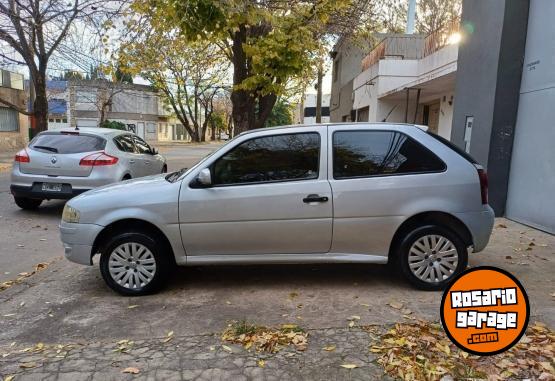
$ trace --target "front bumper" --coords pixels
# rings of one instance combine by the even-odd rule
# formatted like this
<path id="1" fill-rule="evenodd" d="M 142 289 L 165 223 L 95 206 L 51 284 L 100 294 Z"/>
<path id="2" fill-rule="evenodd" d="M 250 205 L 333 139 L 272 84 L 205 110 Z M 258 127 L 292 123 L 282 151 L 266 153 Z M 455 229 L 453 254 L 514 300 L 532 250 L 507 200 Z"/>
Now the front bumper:
<path id="1" fill-rule="evenodd" d="M 73 262 L 85 265 L 92 265 L 93 247 L 95 239 L 104 227 L 96 224 L 90 224 L 68 223 L 62 221 L 59 227 L 61 239 L 63 243 L 66 258 Z"/>
<path id="2" fill-rule="evenodd" d="M 35 183 L 31 186 L 10 185 L 10 190 L 12 194 L 16 197 L 23 197 L 37 199 L 62 199 L 66 200 L 74 197 L 91 189 L 76 189 L 72 188 L 70 184 L 62 184 L 62 189 L 60 192 L 44 191 L 41 188 L 42 183 Z"/>

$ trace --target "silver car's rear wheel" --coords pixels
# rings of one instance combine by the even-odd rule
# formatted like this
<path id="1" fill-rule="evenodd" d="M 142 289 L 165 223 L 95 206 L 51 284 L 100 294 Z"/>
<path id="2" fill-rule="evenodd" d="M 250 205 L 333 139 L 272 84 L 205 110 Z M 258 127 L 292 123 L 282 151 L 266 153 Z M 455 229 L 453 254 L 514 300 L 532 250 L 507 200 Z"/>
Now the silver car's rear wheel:
<path id="1" fill-rule="evenodd" d="M 429 234 L 421 237 L 414 242 L 410 248 L 408 257 L 409 267 L 412 273 L 420 280 L 429 283 L 438 283 L 451 278 L 456 271 L 458 266 L 458 253 L 454 244 L 447 238 L 441 235 L 433 234 Z"/>
<path id="2" fill-rule="evenodd" d="M 154 256 L 150 250 L 145 246 L 139 243 L 133 242 L 126 242 L 116 247 L 110 254 L 109 259 L 108 267 L 110 275 L 115 282 L 124 288 L 137 290 L 143 288 L 153 280 L 156 273 L 156 261 Z"/>
<path id="3" fill-rule="evenodd" d="M 444 226 L 430 224 L 414 228 L 405 235 L 396 248 L 399 267 L 404 277 L 416 287 L 425 290 L 442 290 L 459 274 L 466 268 L 468 260 L 467 244 L 455 230 Z"/>

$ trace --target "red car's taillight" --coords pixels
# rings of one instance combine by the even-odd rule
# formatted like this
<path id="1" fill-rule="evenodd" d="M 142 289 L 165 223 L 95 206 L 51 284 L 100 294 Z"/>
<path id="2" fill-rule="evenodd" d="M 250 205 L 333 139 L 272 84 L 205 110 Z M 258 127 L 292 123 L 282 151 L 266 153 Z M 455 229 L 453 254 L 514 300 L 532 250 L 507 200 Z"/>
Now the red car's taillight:
<path id="1" fill-rule="evenodd" d="M 478 173 L 480 183 L 481 197 L 482 204 L 488 204 L 488 177 L 486 171 L 480 166 L 476 166 Z"/>
<path id="2" fill-rule="evenodd" d="M 30 158 L 26 150 L 27 149 L 22 149 L 22 150 L 17 153 L 16 152 L 15 159 L 14 157 L 15 162 L 25 163 L 29 163 L 30 162 Z"/>
<path id="3" fill-rule="evenodd" d="M 107 154 L 103 152 L 97 152 L 84 157 L 80 160 L 79 165 L 84 166 L 98 166 L 113 165 L 118 162 L 118 158 Z"/>

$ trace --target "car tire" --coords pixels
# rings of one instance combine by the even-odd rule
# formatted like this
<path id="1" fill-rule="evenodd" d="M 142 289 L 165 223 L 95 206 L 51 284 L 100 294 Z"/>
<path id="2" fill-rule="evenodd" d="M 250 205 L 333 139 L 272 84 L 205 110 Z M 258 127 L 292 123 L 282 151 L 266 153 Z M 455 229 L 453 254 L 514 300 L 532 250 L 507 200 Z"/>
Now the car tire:
<path id="1" fill-rule="evenodd" d="M 468 261 L 467 247 L 459 236 L 451 230 L 442 226 L 434 225 L 426 225 L 413 230 L 404 237 L 399 246 L 398 264 L 403 275 L 412 285 L 421 290 L 441 290 L 448 286 L 456 276 L 466 269 Z"/>
<path id="2" fill-rule="evenodd" d="M 149 294 L 159 290 L 167 279 L 172 267 L 172 263 L 166 254 L 165 245 L 160 244 L 148 232 L 120 232 L 107 241 L 101 250 L 100 265 L 101 274 L 107 285 L 115 291 L 126 296 L 136 296 Z"/>
<path id="3" fill-rule="evenodd" d="M 38 208 L 41 204 L 43 200 L 41 199 L 36 199 L 24 197 L 14 197 L 14 200 L 17 206 L 25 210 L 34 210 Z"/>

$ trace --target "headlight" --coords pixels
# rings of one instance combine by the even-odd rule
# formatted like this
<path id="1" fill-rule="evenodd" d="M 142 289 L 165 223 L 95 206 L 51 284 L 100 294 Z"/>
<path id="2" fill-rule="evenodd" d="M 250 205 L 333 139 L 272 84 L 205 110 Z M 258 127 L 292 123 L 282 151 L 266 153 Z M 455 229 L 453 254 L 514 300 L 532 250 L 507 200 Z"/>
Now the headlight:
<path id="1" fill-rule="evenodd" d="M 79 223 L 80 214 L 78 210 L 66 204 L 63 210 L 62 219 L 62 221 L 70 223 Z"/>

